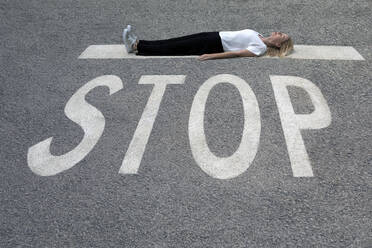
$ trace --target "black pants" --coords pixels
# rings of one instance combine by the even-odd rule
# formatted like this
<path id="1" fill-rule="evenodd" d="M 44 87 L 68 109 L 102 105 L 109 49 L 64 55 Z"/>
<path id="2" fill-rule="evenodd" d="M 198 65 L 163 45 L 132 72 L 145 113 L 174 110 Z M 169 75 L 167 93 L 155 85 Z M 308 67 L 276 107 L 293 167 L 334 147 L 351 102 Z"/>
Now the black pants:
<path id="1" fill-rule="evenodd" d="M 137 47 L 138 52 L 137 55 L 151 55 L 155 56 L 174 55 L 200 55 L 210 53 L 219 53 L 224 52 L 223 49 L 221 40 L 218 32 L 204 32 L 180 37 L 163 40 L 139 40 Z"/>

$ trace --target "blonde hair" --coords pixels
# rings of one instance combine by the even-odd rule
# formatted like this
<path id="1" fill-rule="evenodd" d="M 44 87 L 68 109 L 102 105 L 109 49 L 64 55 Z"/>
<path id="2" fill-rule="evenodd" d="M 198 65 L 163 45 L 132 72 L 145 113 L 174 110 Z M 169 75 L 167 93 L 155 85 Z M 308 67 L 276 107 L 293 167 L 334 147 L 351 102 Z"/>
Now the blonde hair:
<path id="1" fill-rule="evenodd" d="M 282 57 L 286 56 L 292 51 L 294 46 L 293 47 L 293 42 L 291 38 L 289 37 L 290 38 L 282 43 L 280 48 L 276 47 L 267 47 L 266 54 L 264 55 L 268 55 L 272 57 L 275 56 Z"/>

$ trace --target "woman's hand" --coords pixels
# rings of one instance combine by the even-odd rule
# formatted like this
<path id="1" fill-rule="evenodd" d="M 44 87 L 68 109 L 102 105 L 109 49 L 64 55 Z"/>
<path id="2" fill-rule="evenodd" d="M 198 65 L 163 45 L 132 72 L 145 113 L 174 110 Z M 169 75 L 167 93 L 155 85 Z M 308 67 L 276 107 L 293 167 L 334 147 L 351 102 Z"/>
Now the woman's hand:
<path id="1" fill-rule="evenodd" d="M 213 57 L 214 59 L 213 54 L 204 54 L 200 56 L 199 57 L 198 59 L 202 61 L 205 60 L 213 59 Z"/>

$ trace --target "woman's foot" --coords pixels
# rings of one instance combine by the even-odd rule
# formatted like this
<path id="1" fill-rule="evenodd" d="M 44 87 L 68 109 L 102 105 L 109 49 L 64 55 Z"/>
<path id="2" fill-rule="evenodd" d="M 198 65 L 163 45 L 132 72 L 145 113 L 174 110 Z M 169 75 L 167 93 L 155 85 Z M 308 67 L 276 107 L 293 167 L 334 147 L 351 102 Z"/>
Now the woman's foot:
<path id="1" fill-rule="evenodd" d="M 129 24 L 127 28 L 123 30 L 123 41 L 125 45 L 126 49 L 128 53 L 133 53 L 137 48 L 138 41 L 136 36 L 133 33 L 131 34 L 130 35 L 131 27 Z"/>
<path id="2" fill-rule="evenodd" d="M 123 41 L 125 45 L 127 52 L 130 53 L 132 52 L 132 50 L 129 38 L 128 37 L 128 33 L 127 29 L 124 29 L 123 32 Z"/>
<path id="3" fill-rule="evenodd" d="M 131 25 L 128 25 L 127 28 L 129 37 L 131 37 L 133 39 L 137 40 L 137 37 L 134 32 L 134 27 L 133 29 Z"/>
<path id="4" fill-rule="evenodd" d="M 137 35 L 135 35 L 134 30 L 131 25 L 128 25 L 127 28 L 129 38 L 132 42 L 134 39 L 134 43 L 132 45 L 133 50 L 137 50 L 137 45 L 139 41 L 137 37 Z"/>

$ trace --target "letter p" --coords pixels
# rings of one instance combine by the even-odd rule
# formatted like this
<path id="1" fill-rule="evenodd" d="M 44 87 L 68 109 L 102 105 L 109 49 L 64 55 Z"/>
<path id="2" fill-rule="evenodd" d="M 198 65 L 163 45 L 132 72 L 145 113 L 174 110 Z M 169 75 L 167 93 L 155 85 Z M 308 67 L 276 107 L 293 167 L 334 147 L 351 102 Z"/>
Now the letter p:
<path id="1" fill-rule="evenodd" d="M 318 87 L 310 81 L 300 77 L 271 75 L 270 78 L 273 87 L 274 93 L 278 108 L 284 134 L 294 177 L 312 177 L 313 173 L 309 158 L 304 144 L 302 136 L 300 131 L 306 129 L 320 129 L 329 126 L 331 122 L 331 114 L 327 103 Z M 293 86 L 298 87 L 306 91 L 309 95 L 315 110 L 309 114 L 295 114 L 287 88 L 289 86 Z"/>

